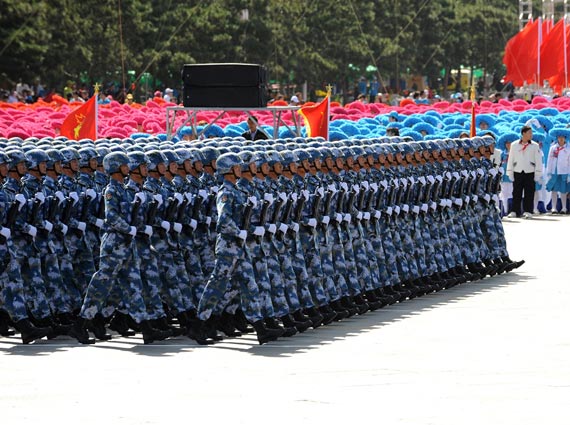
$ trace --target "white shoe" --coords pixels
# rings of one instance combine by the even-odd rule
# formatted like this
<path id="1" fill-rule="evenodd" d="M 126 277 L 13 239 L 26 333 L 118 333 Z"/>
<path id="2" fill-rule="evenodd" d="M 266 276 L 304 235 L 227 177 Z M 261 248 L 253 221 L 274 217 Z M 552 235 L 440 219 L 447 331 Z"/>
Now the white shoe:
<path id="1" fill-rule="evenodd" d="M 534 216 L 530 213 L 528 212 L 524 212 L 526 213 L 523 213 L 522 217 L 525 219 L 532 219 L 533 217 Z"/>
<path id="2" fill-rule="evenodd" d="M 560 214 L 564 214 L 564 215 L 568 214 L 567 210 L 564 209 L 560 211 Z"/>
<path id="3" fill-rule="evenodd" d="M 517 216 L 515 212 L 513 211 L 514 212 L 510 212 L 507 216 L 507 218 L 516 218 Z"/>

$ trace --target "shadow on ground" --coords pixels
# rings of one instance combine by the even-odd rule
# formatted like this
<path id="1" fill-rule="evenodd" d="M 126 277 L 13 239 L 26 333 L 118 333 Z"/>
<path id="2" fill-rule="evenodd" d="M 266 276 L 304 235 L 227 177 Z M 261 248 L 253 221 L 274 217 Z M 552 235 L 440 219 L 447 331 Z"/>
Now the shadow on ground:
<path id="1" fill-rule="evenodd" d="M 311 329 L 302 334 L 298 334 L 290 338 L 283 338 L 275 342 L 260 347 L 254 334 L 248 334 L 238 338 L 228 339 L 211 346 L 200 346 L 185 337 L 176 338 L 154 344 L 144 345 L 140 335 L 130 338 L 116 336 L 110 341 L 97 343 L 93 346 L 82 346 L 69 337 L 60 337 L 52 341 L 43 340 L 30 345 L 22 345 L 19 336 L 0 338 L 0 353 L 24 356 L 45 356 L 53 353 L 77 349 L 90 350 L 118 350 L 145 356 L 158 357 L 171 356 L 183 352 L 191 352 L 195 350 L 230 350 L 265 357 L 287 357 L 317 349 L 336 341 L 354 337 L 408 318 L 454 303 L 460 303 L 464 300 L 514 285 L 522 284 L 537 279 L 533 276 L 514 273 L 508 274 L 464 284 L 449 289 L 411 300 L 385 307 L 381 309 L 315 329 Z"/>

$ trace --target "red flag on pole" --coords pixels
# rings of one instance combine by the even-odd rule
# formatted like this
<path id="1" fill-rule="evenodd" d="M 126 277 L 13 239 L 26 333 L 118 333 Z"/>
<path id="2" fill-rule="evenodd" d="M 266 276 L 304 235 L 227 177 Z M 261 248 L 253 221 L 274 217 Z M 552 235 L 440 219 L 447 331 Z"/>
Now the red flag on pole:
<path id="1" fill-rule="evenodd" d="M 471 123 L 470 134 L 470 138 L 472 138 L 476 136 L 476 116 L 475 107 L 476 103 L 475 98 L 476 96 L 474 82 L 472 82 L 471 90 L 471 94 L 470 98 L 471 102 Z"/>
<path id="2" fill-rule="evenodd" d="M 304 119 L 307 130 L 307 137 L 322 137 L 326 140 L 328 140 L 329 118 L 329 114 L 330 94 L 328 94 L 324 100 L 317 104 L 300 108 L 299 113 Z"/>
<path id="3" fill-rule="evenodd" d="M 86 102 L 79 107 L 75 109 L 67 116 L 62 125 L 60 130 L 60 134 L 72 140 L 78 140 L 86 138 L 94 140 L 97 138 L 97 95 L 94 95 Z"/>

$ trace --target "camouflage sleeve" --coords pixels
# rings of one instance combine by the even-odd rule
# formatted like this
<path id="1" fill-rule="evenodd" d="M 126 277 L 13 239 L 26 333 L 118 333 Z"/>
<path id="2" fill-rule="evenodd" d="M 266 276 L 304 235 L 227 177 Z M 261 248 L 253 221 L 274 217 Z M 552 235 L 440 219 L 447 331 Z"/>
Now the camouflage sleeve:
<path id="1" fill-rule="evenodd" d="M 129 211 L 129 207 L 121 208 L 121 203 L 128 203 L 128 200 L 123 198 L 122 194 L 117 192 L 110 184 L 105 191 L 105 222 L 108 227 L 118 232 L 128 234 L 130 230 L 130 224 L 125 219 L 124 214 L 120 214 L 122 210 Z"/>
<path id="2" fill-rule="evenodd" d="M 219 190 L 217 197 L 217 207 L 218 217 L 216 229 L 218 234 L 237 238 L 241 230 L 236 220 L 238 220 L 239 216 L 234 205 L 235 200 L 233 193 L 229 193 L 225 190 Z"/>

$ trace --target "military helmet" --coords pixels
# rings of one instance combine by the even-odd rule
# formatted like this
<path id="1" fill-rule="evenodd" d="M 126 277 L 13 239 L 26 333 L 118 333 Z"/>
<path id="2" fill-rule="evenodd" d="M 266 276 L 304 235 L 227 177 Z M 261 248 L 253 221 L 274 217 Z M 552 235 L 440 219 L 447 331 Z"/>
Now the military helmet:
<path id="1" fill-rule="evenodd" d="M 295 153 L 298 159 L 299 163 L 300 163 L 305 160 L 309 160 L 310 161 L 312 159 L 311 156 L 306 150 L 302 149 L 295 149 L 293 152 Z"/>
<path id="2" fill-rule="evenodd" d="M 43 150 L 37 149 L 32 149 L 25 154 L 26 158 L 26 166 L 30 169 L 37 168 L 40 163 L 43 162 L 47 163 L 49 159 L 48 155 Z"/>
<path id="3" fill-rule="evenodd" d="M 26 162 L 26 157 L 24 153 L 24 152 L 19 149 L 13 149 L 11 150 L 5 152 L 5 153 L 9 158 L 10 160 L 8 164 L 10 169 L 15 168 L 18 163 L 22 162 Z"/>
<path id="4" fill-rule="evenodd" d="M 52 148 L 53 149 L 48 149 L 45 151 L 48 157 L 47 166 L 49 168 L 53 168 L 55 163 L 59 161 L 59 162 L 63 162 L 64 158 L 60 151 Z"/>
<path id="5" fill-rule="evenodd" d="M 218 174 L 225 174 L 229 173 L 234 165 L 241 165 L 242 163 L 241 157 L 234 153 L 226 153 L 219 156 L 216 161 Z"/>
<path id="6" fill-rule="evenodd" d="M 298 162 L 298 158 L 295 152 L 290 150 L 285 150 L 281 152 L 280 153 L 282 157 L 282 161 L 284 165 L 288 165 L 291 163 L 296 163 Z"/>
<path id="7" fill-rule="evenodd" d="M 129 168 L 131 171 L 137 168 L 142 164 L 148 164 L 149 160 L 146 154 L 142 152 L 128 152 L 127 156 L 129 160 Z"/>
<path id="8" fill-rule="evenodd" d="M 129 165 L 129 157 L 123 152 L 112 152 L 104 157 L 103 161 L 103 165 L 104 169 L 107 174 L 112 174 L 120 171 L 120 167 L 123 165 Z"/>
<path id="9" fill-rule="evenodd" d="M 161 151 L 157 150 L 152 150 L 145 153 L 148 159 L 148 171 L 155 170 L 160 163 L 166 164 L 167 160 Z"/>
<path id="10" fill-rule="evenodd" d="M 110 152 L 109 148 L 108 148 L 104 146 L 99 146 L 95 148 L 95 149 L 97 153 L 97 159 L 98 165 L 102 165 L 102 161 L 105 155 L 106 156 Z"/>
<path id="11" fill-rule="evenodd" d="M 63 155 L 64 159 L 61 163 L 67 164 L 73 160 L 75 159 L 79 161 L 81 158 L 79 153 L 76 148 L 71 147 L 67 147 L 60 150 L 61 154 Z"/>
<path id="12" fill-rule="evenodd" d="M 4 152 L 0 152 L 0 164 L 8 164 L 10 163 L 10 159 L 8 155 L 7 156 Z"/>
<path id="13" fill-rule="evenodd" d="M 265 161 L 271 166 L 278 162 L 280 163 L 282 160 L 282 158 L 278 151 L 274 150 L 269 150 L 264 153 Z"/>
<path id="14" fill-rule="evenodd" d="M 164 149 L 166 150 L 162 150 L 162 152 L 167 161 L 167 163 L 179 163 L 180 159 L 179 157 L 173 150 L 169 149 Z"/>
<path id="15" fill-rule="evenodd" d="M 181 165 L 187 160 L 191 160 L 192 159 L 192 155 L 189 149 L 185 148 L 178 148 L 174 150 L 174 152 L 178 157 L 178 164 Z"/>
<path id="16" fill-rule="evenodd" d="M 208 165 L 213 161 L 217 159 L 220 155 L 218 149 L 217 149 L 213 147 L 207 146 L 199 150 L 202 152 L 203 159 L 203 163 L 204 165 Z"/>
<path id="17" fill-rule="evenodd" d="M 92 158 L 97 158 L 98 155 L 96 150 L 92 147 L 85 147 L 78 150 L 80 157 L 79 163 L 80 167 L 88 167 L 89 163 Z"/>

